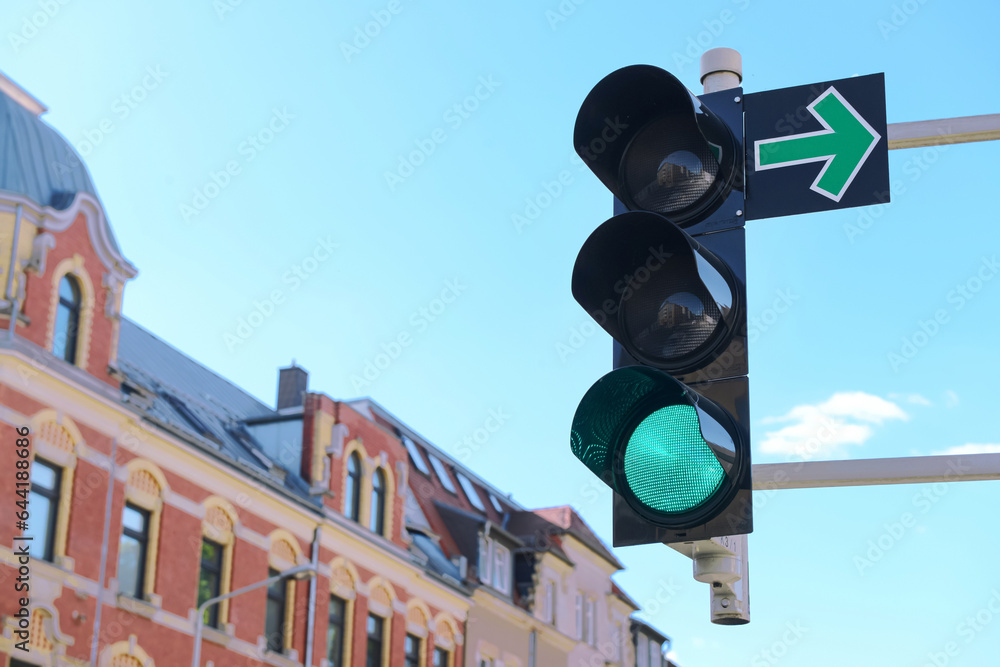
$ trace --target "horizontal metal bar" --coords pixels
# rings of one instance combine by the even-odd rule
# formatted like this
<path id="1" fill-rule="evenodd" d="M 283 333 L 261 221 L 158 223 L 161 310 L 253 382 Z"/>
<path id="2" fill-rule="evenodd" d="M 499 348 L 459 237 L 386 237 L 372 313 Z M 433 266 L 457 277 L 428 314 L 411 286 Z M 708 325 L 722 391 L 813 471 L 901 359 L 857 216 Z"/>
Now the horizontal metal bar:
<path id="1" fill-rule="evenodd" d="M 888 146 L 889 150 L 994 140 L 1000 139 L 1000 114 L 983 115 L 888 124 Z"/>
<path id="2" fill-rule="evenodd" d="M 752 466 L 753 490 L 812 488 L 966 481 L 1000 480 L 1000 453 L 913 457 L 759 464 Z"/>

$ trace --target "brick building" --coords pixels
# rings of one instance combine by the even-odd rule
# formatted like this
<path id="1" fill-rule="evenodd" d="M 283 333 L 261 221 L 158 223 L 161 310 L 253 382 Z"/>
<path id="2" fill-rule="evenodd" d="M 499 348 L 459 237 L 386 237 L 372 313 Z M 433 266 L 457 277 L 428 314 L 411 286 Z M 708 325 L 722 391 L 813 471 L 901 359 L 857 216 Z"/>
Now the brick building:
<path id="1" fill-rule="evenodd" d="M 628 617 L 639 608 L 610 581 L 622 566 L 570 507 L 528 511 L 459 464 L 371 400 L 339 401 L 308 388 L 308 372 L 294 364 L 279 371 L 276 404 L 271 408 L 121 315 L 125 284 L 137 274 L 120 250 L 89 175 L 68 142 L 40 119 L 45 106 L 0 74 L 0 417 L 0 501 L 10 508 L 28 499 L 27 529 L 8 519 L 0 525 L 0 665 L 182 666 L 192 664 L 199 603 L 248 587 L 297 566 L 312 566 L 316 576 L 279 580 L 210 606 L 202 616 L 201 665 L 473 667 L 636 664 Z M 30 603 L 23 610 L 14 591 L 25 566 Z M 30 548 L 30 559 L 17 555 L 22 544 Z"/>

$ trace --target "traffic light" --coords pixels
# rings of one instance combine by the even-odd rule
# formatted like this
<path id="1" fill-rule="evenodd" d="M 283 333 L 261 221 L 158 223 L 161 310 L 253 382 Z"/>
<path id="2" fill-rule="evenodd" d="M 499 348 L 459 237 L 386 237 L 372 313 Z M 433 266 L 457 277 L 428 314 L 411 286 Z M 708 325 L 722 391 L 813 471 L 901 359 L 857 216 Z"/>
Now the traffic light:
<path id="1" fill-rule="evenodd" d="M 615 492 L 614 546 L 666 542 L 671 543 L 752 532 L 744 217 L 744 167 L 742 90 L 738 88 L 696 97 L 666 70 L 640 64 L 618 70 L 596 84 L 578 113 L 574 134 L 575 149 L 584 162 L 615 196 L 615 215 L 592 232 L 576 259 L 572 279 L 573 297 L 614 340 L 614 369 L 590 388 L 577 408 L 571 431 L 571 451 Z"/>

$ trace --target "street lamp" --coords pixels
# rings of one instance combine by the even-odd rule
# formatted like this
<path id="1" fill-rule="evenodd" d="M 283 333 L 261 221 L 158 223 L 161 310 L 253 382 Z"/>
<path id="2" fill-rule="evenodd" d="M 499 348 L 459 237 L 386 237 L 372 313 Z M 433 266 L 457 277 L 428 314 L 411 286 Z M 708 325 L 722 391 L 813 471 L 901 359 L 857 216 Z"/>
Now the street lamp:
<path id="1" fill-rule="evenodd" d="M 267 579 L 226 594 L 211 598 L 202 603 L 197 610 L 194 640 L 194 652 L 192 662 L 192 667 L 199 667 L 204 612 L 210 606 L 225 600 L 259 588 L 269 586 L 278 581 L 292 577 L 298 579 L 309 578 L 316 575 L 316 566 L 312 564 L 304 564 L 293 567 Z"/>

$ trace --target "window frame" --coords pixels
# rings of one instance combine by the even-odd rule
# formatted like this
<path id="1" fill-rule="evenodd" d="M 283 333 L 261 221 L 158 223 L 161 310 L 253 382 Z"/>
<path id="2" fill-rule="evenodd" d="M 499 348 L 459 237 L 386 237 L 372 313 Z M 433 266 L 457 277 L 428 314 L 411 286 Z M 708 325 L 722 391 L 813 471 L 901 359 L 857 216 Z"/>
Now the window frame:
<path id="1" fill-rule="evenodd" d="M 288 598 L 288 581 L 283 578 L 267 586 L 267 605 L 265 611 L 265 634 L 266 650 L 283 655 L 285 646 L 286 618 L 286 610 Z M 273 601 L 278 610 L 278 629 L 277 633 L 272 633 L 269 626 L 273 625 L 270 621 L 270 612 L 272 606 Z M 280 575 L 281 572 L 269 566 L 268 571 L 268 578 Z M 272 634 L 276 634 L 278 641 L 272 641 Z M 279 648 L 274 648 L 275 644 Z"/>
<path id="2" fill-rule="evenodd" d="M 649 639 L 641 632 L 637 635 L 636 648 L 636 667 L 656 667 L 648 665 L 649 659 L 649 649 L 648 651 Z"/>
<path id="3" fill-rule="evenodd" d="M 153 512 L 131 502 L 126 501 L 123 508 L 122 529 L 120 536 L 116 573 L 119 594 L 135 599 L 146 600 L 145 587 L 146 589 L 147 561 L 149 554 L 150 531 Z M 122 540 L 126 536 L 139 543 L 139 553 L 136 571 L 135 594 L 125 593 L 122 588 L 121 572 L 122 556 Z M 143 520 L 143 528 L 141 532 L 133 529 L 125 525 L 124 516 L 128 510 L 136 511 Z"/>
<path id="4" fill-rule="evenodd" d="M 443 488 L 450 493 L 457 496 L 459 491 L 448 473 L 447 467 L 442 460 L 428 451 L 427 456 L 436 475 Z"/>
<path id="5" fill-rule="evenodd" d="M 662 644 L 650 640 L 648 649 L 649 653 L 649 659 L 650 667 L 661 667 L 662 663 Z"/>
<path id="6" fill-rule="evenodd" d="M 332 593 L 329 597 L 327 615 L 328 624 L 327 635 L 327 649 L 326 654 L 329 667 L 346 667 L 345 652 L 347 645 L 345 634 L 347 630 L 347 620 L 349 605 L 349 601 Z M 336 625 L 339 639 L 335 643 L 340 645 L 335 647 L 330 640 L 330 627 Z M 339 624 L 333 610 L 335 601 L 339 602 L 340 609 Z"/>
<path id="7" fill-rule="evenodd" d="M 424 457 L 422 456 L 420 448 L 414 440 L 405 435 L 400 435 L 401 438 L 410 458 L 419 472 L 424 475 L 430 477 L 431 471 Z"/>
<path id="8" fill-rule="evenodd" d="M 386 649 L 385 640 L 386 619 L 375 614 L 369 613 L 366 622 L 366 630 L 365 663 L 366 667 L 371 667 L 373 657 L 372 652 L 373 642 L 377 641 L 376 666 L 381 667 L 384 665 L 385 653 Z M 373 638 L 371 627 L 373 620 L 378 630 L 377 640 Z"/>
<path id="9" fill-rule="evenodd" d="M 53 344 L 52 353 L 57 357 L 73 365 L 77 363 L 80 327 L 83 313 L 83 290 L 78 278 L 68 271 L 60 279 L 57 286 L 55 317 L 53 323 Z M 60 323 L 61 313 L 68 311 L 67 331 L 61 354 L 56 349 L 58 340 L 60 336 Z M 68 284 L 72 292 L 73 300 L 68 300 L 62 293 L 62 287 L 64 283 Z"/>
<path id="10" fill-rule="evenodd" d="M 361 455 L 356 451 L 352 451 L 348 458 L 346 465 L 346 471 L 344 497 L 344 515 L 353 521 L 360 523 L 361 497 L 361 489 L 363 476 Z M 354 464 L 355 469 L 352 474 L 352 464 Z"/>
<path id="11" fill-rule="evenodd" d="M 479 550 L 477 562 L 477 572 L 480 582 L 484 584 L 492 584 L 493 558 L 492 552 L 493 540 L 481 534 L 479 537 Z"/>
<path id="12" fill-rule="evenodd" d="M 439 646 L 435 646 L 432 656 L 432 667 L 451 667 L 451 651 Z"/>
<path id="13" fill-rule="evenodd" d="M 493 548 L 493 587 L 500 592 L 506 594 L 510 594 L 511 572 L 511 557 L 510 550 L 506 547 L 494 541 Z"/>
<path id="14" fill-rule="evenodd" d="M 544 595 L 544 609 L 543 620 L 550 624 L 555 625 L 555 583 L 550 579 L 546 579 L 543 585 Z"/>
<path id="15" fill-rule="evenodd" d="M 32 462 L 29 477 L 29 507 L 37 507 L 38 505 L 31 502 L 31 495 L 36 494 L 47 499 L 50 504 L 50 510 L 46 518 L 44 528 L 46 540 L 45 553 L 41 555 L 40 559 L 51 563 L 55 560 L 56 552 L 55 545 L 60 506 L 62 499 L 63 467 L 41 457 L 35 456 Z M 54 488 L 36 487 L 36 483 L 33 478 L 34 466 L 39 464 L 52 471 L 55 477 Z M 37 518 L 33 520 L 37 522 Z"/>
<path id="16" fill-rule="evenodd" d="M 455 476 L 464 493 L 472 506 L 482 512 L 486 513 L 486 508 L 473 483 L 466 475 L 456 470 Z"/>
<path id="17" fill-rule="evenodd" d="M 198 594 L 196 598 L 196 609 L 207 600 L 218 596 L 222 594 L 225 565 L 225 554 L 226 546 L 212 539 L 202 537 L 202 546 L 199 559 L 199 571 Z M 203 625 L 219 630 L 221 617 L 220 610 L 221 602 L 210 606 L 204 611 L 207 616 L 203 621 Z M 211 574 L 216 574 L 215 590 L 208 595 L 203 601 L 201 597 L 201 585 L 203 574 L 206 570 Z M 210 567 L 206 568 L 207 563 L 204 557 L 204 548 L 205 542 L 215 546 L 217 563 L 208 563 Z"/>
<path id="18" fill-rule="evenodd" d="M 502 515 L 505 513 L 503 508 L 498 499 L 493 493 L 489 493 L 489 499 L 493 507 L 497 513 Z"/>
<path id="19" fill-rule="evenodd" d="M 407 633 L 404 639 L 404 667 L 422 667 L 423 639 L 419 636 Z M 407 653 L 406 643 L 412 641 L 415 645 L 415 653 Z"/>
<path id="20" fill-rule="evenodd" d="M 385 519 L 387 487 L 388 482 L 386 473 L 381 467 L 377 467 L 372 474 L 372 480 L 370 496 L 368 528 L 372 531 L 384 537 L 387 523 Z"/>
<path id="21" fill-rule="evenodd" d="M 596 602 L 593 598 L 587 597 L 584 602 L 584 629 L 586 636 L 585 640 L 588 645 L 592 647 L 596 646 Z"/>
<path id="22" fill-rule="evenodd" d="M 582 640 L 583 636 L 583 592 L 577 591 L 575 603 L 575 638 L 578 640 Z"/>

